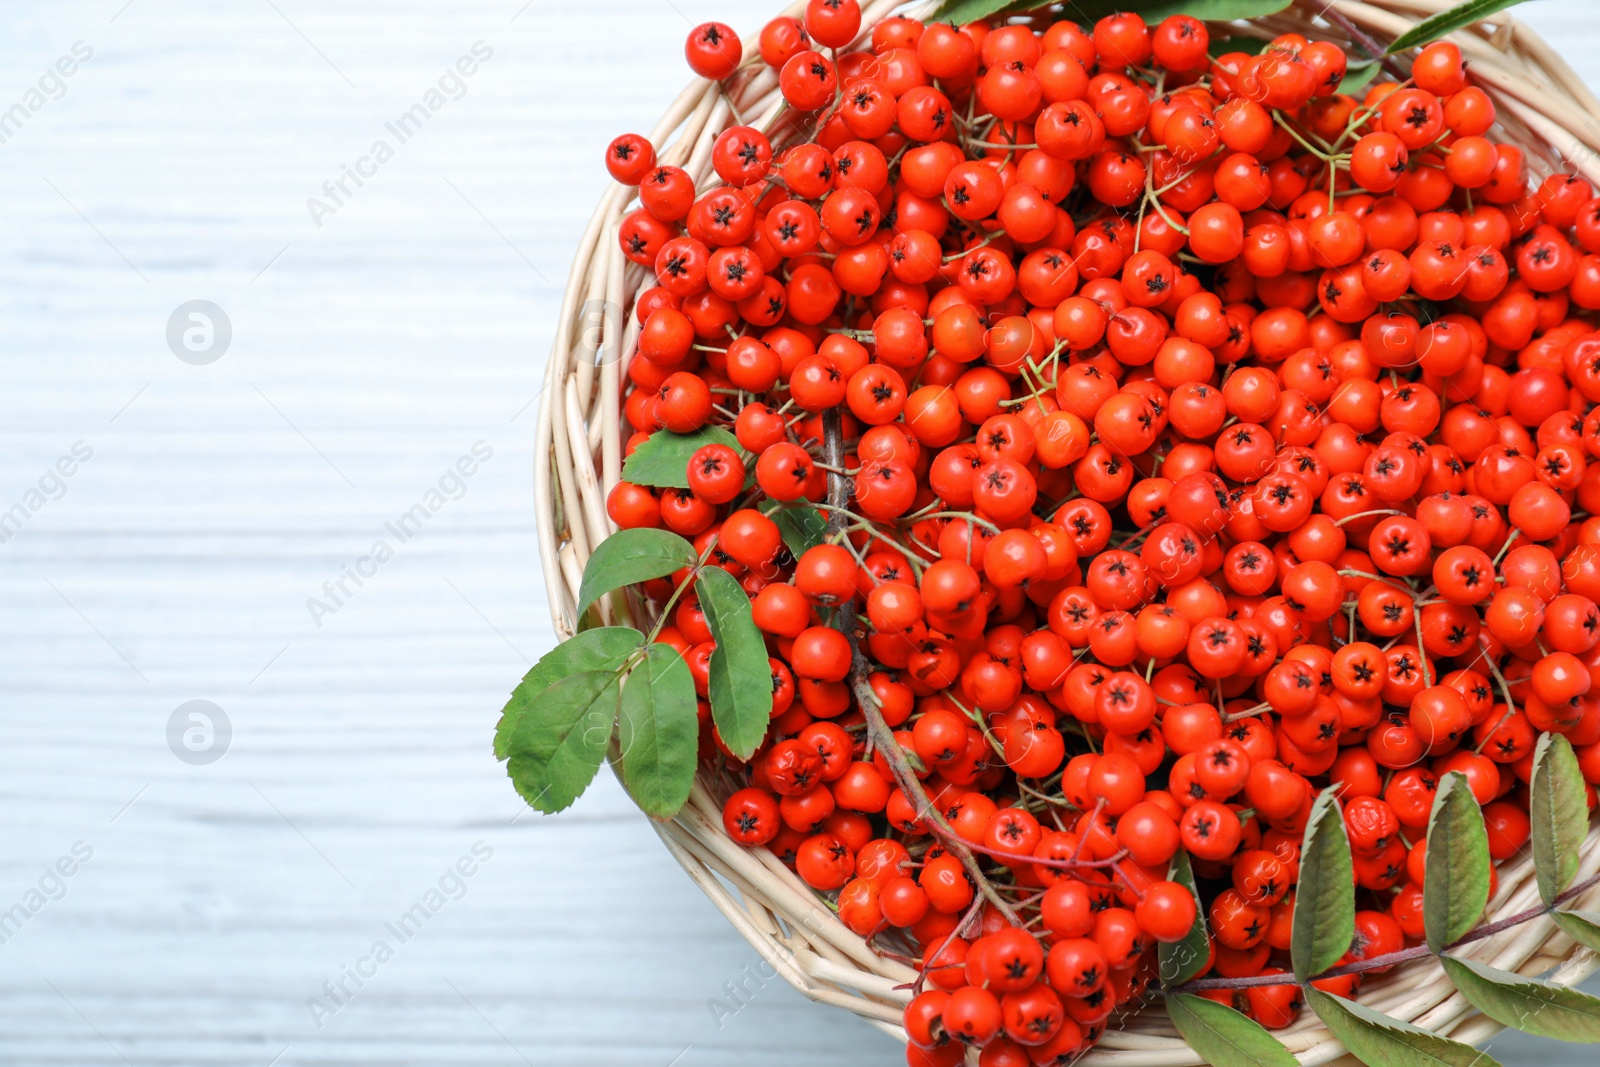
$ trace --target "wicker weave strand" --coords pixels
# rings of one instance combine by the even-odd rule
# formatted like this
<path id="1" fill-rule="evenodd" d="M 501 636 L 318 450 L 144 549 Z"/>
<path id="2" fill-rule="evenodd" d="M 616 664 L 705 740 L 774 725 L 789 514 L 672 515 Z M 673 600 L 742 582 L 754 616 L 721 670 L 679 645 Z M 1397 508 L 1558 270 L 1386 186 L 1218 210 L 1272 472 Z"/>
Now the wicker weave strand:
<path id="1" fill-rule="evenodd" d="M 557 637 L 565 641 L 577 631 L 575 607 L 582 569 L 594 547 L 614 530 L 605 512 L 605 494 L 621 479 L 621 383 L 640 331 L 629 310 L 651 276 L 622 255 L 616 234 L 633 192 L 617 184 L 602 199 L 576 251 L 538 407 L 534 477 L 541 563 Z M 701 780 L 678 818 L 653 825 L 672 857 L 775 972 L 811 999 L 849 1010 L 903 1041 L 900 1015 L 916 971 L 878 955 L 839 921 L 808 887 L 764 849 L 746 850 L 723 833 L 715 783 Z M 1500 137 L 1521 145 L 1538 173 L 1573 170 L 1600 186 L 1600 102 L 1553 49 L 1525 26 L 1502 14 L 1451 35 L 1467 57 L 1471 79 L 1493 97 L 1501 116 Z M 711 177 L 711 146 L 735 118 L 765 127 L 782 105 L 774 74 L 753 58 L 728 84 L 733 106 L 720 85 L 696 78 L 676 99 L 650 136 L 663 162 L 684 167 L 702 189 Z M 1472 1043 L 1483 1042 L 1501 1029 L 1456 994 L 1436 961 L 1424 959 L 1363 983 L 1361 1001 L 1402 1020 Z M 1271 37 L 1288 31 L 1335 42 L 1360 55 L 1350 36 L 1320 16 L 1329 7 L 1378 40 L 1391 40 L 1422 18 L 1453 5 L 1451 0 L 1296 0 L 1294 7 L 1251 23 L 1213 24 L 1214 34 Z M 1574 984 L 1600 968 L 1600 956 L 1578 947 L 1548 920 L 1534 920 L 1473 944 L 1468 957 L 1506 969 Z M 1098 1046 L 1081 1060 L 1084 1067 L 1194 1067 L 1204 1061 L 1175 1033 L 1158 1006 L 1115 1020 Z M 1308 1012 L 1293 1028 L 1278 1034 L 1305 1066 L 1355 1062 Z M 1489 919 L 1514 914 L 1538 903 L 1530 858 L 1502 865 Z M 929 8 L 896 0 L 866 0 L 862 36 L 891 14 L 925 14 Z M 644 617 L 637 598 L 615 594 L 601 602 L 606 621 L 630 622 Z M 1580 879 L 1600 871 L 1599 827 L 1585 843 Z M 1573 907 L 1600 906 L 1600 888 Z M 756 57 L 754 41 L 746 41 L 746 55 Z"/>

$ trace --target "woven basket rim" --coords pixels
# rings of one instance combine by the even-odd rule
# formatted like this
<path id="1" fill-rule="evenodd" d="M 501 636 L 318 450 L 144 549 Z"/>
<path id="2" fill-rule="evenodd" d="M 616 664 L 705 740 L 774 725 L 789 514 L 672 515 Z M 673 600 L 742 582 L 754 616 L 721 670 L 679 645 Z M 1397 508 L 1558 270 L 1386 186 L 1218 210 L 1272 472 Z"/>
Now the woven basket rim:
<path id="1" fill-rule="evenodd" d="M 624 260 L 615 237 L 633 190 L 614 184 L 602 198 L 574 259 L 539 402 L 534 477 L 540 558 L 558 642 L 574 636 L 581 569 L 596 544 L 615 530 L 605 511 L 605 495 L 620 479 L 622 459 L 621 385 L 640 332 L 630 310 L 648 272 Z M 914 969 L 876 954 L 835 916 L 804 883 L 765 849 L 747 850 L 726 838 L 712 784 L 700 779 L 680 816 L 651 824 L 674 859 L 778 976 L 812 1000 L 849 1010 L 899 1040 L 906 1040 L 900 1020 Z M 1536 173 L 1572 169 L 1600 188 L 1600 101 L 1549 44 L 1511 16 L 1501 13 L 1451 35 L 1469 61 L 1469 75 L 1494 99 L 1501 118 L 1501 137 L 1522 145 Z M 1469 1043 L 1480 1043 L 1504 1028 L 1472 1010 L 1430 958 L 1363 983 L 1361 1001 L 1392 1016 Z M 1451 0 L 1297 0 L 1277 15 L 1246 22 L 1211 23 L 1230 34 L 1268 38 L 1290 31 L 1350 46 L 1350 36 L 1317 17 L 1329 9 L 1380 40 L 1394 38 L 1421 18 L 1453 6 Z M 1581 947 L 1543 918 L 1479 941 L 1466 956 L 1510 970 L 1575 985 L 1600 968 L 1600 956 Z M 676 100 L 649 136 L 663 162 L 681 166 L 704 187 L 714 138 L 735 119 L 715 84 L 695 78 Z M 1079 1060 L 1086 1067 L 1195 1067 L 1205 1062 L 1175 1033 L 1154 997 L 1141 1010 L 1112 1020 L 1099 1044 Z M 1277 1034 L 1305 1066 L 1356 1062 L 1309 1011 L 1294 1026 Z M 780 99 L 774 74 L 751 59 L 732 94 L 740 116 L 754 125 L 776 114 Z M 1538 904 L 1530 856 L 1499 867 L 1499 887 L 1486 913 L 1492 920 Z M 896 14 L 927 15 L 935 5 L 901 0 L 863 0 L 862 43 L 878 22 Z M 601 603 L 608 620 L 628 622 L 643 615 L 637 597 L 612 596 Z M 1584 845 L 1579 878 L 1600 872 L 1600 829 L 1594 825 Z M 1574 905 L 1600 907 L 1600 886 Z M 798 15 L 805 3 L 796 1 L 781 14 Z M 758 55 L 754 38 L 745 40 L 746 56 Z"/>

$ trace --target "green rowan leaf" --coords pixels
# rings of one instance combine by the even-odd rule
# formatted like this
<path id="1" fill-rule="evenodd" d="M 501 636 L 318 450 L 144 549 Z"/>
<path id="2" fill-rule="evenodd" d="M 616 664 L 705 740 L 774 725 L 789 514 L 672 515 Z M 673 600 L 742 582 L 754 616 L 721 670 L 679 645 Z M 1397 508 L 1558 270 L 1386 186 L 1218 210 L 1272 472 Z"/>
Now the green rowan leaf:
<path id="1" fill-rule="evenodd" d="M 1291 963 L 1296 980 L 1301 982 L 1332 967 L 1349 948 L 1354 936 L 1355 897 L 1352 856 L 1340 807 L 1333 789 L 1326 789 L 1316 799 L 1303 838 L 1300 876 L 1291 930 Z"/>
<path id="2" fill-rule="evenodd" d="M 548 814 L 567 809 L 592 781 L 603 760 L 619 708 L 622 677 L 615 671 L 589 671 L 567 676 L 541 692 L 537 706 L 521 718 L 506 738 L 507 770 L 519 794 L 535 809 Z"/>
<path id="3" fill-rule="evenodd" d="M 1530 779 L 1529 812 L 1532 825 L 1532 850 L 1539 893 L 1548 906 L 1570 886 L 1578 871 L 1581 849 L 1588 832 L 1588 811 L 1584 779 L 1570 742 L 1560 734 L 1546 733 L 1541 735 L 1535 750 L 1532 775 Z"/>
<path id="4" fill-rule="evenodd" d="M 656 431 L 625 460 L 622 473 L 624 479 L 634 484 L 662 488 L 689 488 L 687 473 L 689 460 L 699 448 L 712 443 L 724 444 L 738 452 L 742 451 L 735 436 L 719 426 L 705 426 L 691 434 L 678 434 L 665 430 Z"/>
<path id="5" fill-rule="evenodd" d="M 1387 54 L 1392 54 L 1429 43 L 1457 30 L 1483 20 L 1498 12 L 1523 2 L 1523 0 L 1468 0 L 1468 1 L 1424 19 L 1396 38 L 1389 48 Z"/>
<path id="6" fill-rule="evenodd" d="M 1213 1067 L 1298 1067 L 1298 1061 L 1270 1032 L 1240 1012 L 1206 998 L 1188 994 L 1168 995 L 1166 1004 L 1169 1017 L 1180 1034 Z"/>
<path id="7" fill-rule="evenodd" d="M 1582 912 L 1565 912 L 1557 911 L 1551 913 L 1551 917 L 1562 930 L 1580 944 L 1596 952 L 1600 952 L 1600 913 Z"/>
<path id="8" fill-rule="evenodd" d="M 698 751 L 697 696 L 688 664 L 675 649 L 660 643 L 651 645 L 644 661 L 629 674 L 622 691 L 619 726 L 620 764 L 625 786 L 640 808 L 652 817 L 665 818 L 676 814 L 688 799 L 693 785 Z"/>
<path id="9" fill-rule="evenodd" d="M 1437 954 L 1470 931 L 1480 920 L 1488 900 L 1491 862 L 1484 818 L 1465 775 L 1452 771 L 1439 782 L 1428 823 L 1423 906 L 1424 923 L 1428 945 Z"/>
<path id="10" fill-rule="evenodd" d="M 753 622 L 751 603 L 737 579 L 719 567 L 708 567 L 702 572 L 697 585 L 700 603 L 716 645 L 709 664 L 709 692 L 713 718 L 724 745 L 740 759 L 749 759 L 764 738 L 770 722 L 773 703 L 771 667 L 762 635 Z"/>
<path id="11" fill-rule="evenodd" d="M 1444 956 L 1439 959 L 1453 983 L 1474 1007 L 1496 1021 L 1526 1033 L 1574 1043 L 1600 1042 L 1600 999 L 1560 985 L 1471 961 Z"/>
<path id="12" fill-rule="evenodd" d="M 508 699 L 496 730 L 493 752 L 499 761 L 507 758 L 510 735 L 529 710 L 538 706 L 538 699 L 545 690 L 566 676 L 584 672 L 615 670 L 645 641 L 642 633 L 627 627 L 601 627 L 586 630 L 548 652 L 527 673 Z"/>
<path id="13" fill-rule="evenodd" d="M 605 539 L 595 549 L 584 569 L 580 585 L 578 612 L 582 613 L 601 596 L 621 587 L 669 575 L 682 568 L 695 566 L 699 558 L 690 542 L 668 531 L 649 528 L 623 529 Z"/>
<path id="14" fill-rule="evenodd" d="M 1370 1067 L 1500 1067 L 1498 1061 L 1471 1046 L 1442 1037 L 1385 1015 L 1355 1001 L 1346 1000 L 1313 987 L 1306 987 L 1307 1002 L 1334 1036 L 1354 1056 Z"/>

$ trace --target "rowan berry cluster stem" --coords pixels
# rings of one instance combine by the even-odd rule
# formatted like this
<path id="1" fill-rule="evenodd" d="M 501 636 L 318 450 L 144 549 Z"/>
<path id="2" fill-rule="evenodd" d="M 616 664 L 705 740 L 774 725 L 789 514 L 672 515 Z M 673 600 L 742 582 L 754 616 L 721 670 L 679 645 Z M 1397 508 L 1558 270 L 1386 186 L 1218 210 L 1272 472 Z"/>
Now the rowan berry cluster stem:
<path id="1" fill-rule="evenodd" d="M 850 681 L 852 692 L 865 717 L 873 748 L 884 756 L 898 785 L 948 850 L 958 857 L 980 894 L 1015 926 L 1020 922 L 1016 913 L 995 888 L 966 844 L 953 832 L 928 796 L 881 712 L 878 699 L 867 680 L 873 667 L 860 650 L 853 601 L 839 606 L 835 624 L 849 642 L 851 662 Z M 850 480 L 844 474 L 830 474 L 828 492 L 831 515 L 829 522 L 829 534 L 839 534 L 844 527 L 839 519 L 852 491 Z M 824 457 L 830 465 L 842 470 L 844 459 L 844 442 L 841 419 L 835 410 L 824 417 Z"/>

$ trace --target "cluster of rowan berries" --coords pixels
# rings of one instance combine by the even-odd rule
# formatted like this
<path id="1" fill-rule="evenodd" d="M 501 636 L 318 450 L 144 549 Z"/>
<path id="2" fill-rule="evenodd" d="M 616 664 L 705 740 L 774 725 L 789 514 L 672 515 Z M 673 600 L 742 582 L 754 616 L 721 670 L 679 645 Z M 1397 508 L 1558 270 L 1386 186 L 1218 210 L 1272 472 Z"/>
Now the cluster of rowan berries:
<path id="1" fill-rule="evenodd" d="M 731 428 L 740 447 L 710 443 L 692 455 L 686 490 L 619 483 L 608 502 L 619 527 L 669 527 L 742 581 L 771 654 L 775 709 L 766 745 L 744 766 L 720 753 L 702 701 L 702 754 L 734 785 L 723 822 L 741 845 L 769 848 L 832 902 L 848 927 L 921 970 L 905 1019 L 911 1064 L 953 1064 L 977 1046 L 984 1067 L 1069 1063 L 1153 980 L 1157 942 L 1179 942 L 1203 921 L 1213 977 L 1277 974 L 1288 947 L 1302 830 L 1319 791 L 1339 790 L 1364 900 L 1347 963 L 1374 959 L 1420 940 L 1425 829 L 1438 776 L 1460 770 L 1485 810 L 1494 858 L 1514 856 L 1529 839 L 1526 785 L 1539 732 L 1566 734 L 1590 782 L 1600 781 L 1600 700 L 1588 693 L 1600 652 L 1600 517 L 1600 378 L 1600 201 L 1582 178 L 1557 174 L 1530 191 L 1521 150 L 1488 140 L 1496 110 L 1449 42 L 1422 48 L 1407 79 L 1344 95 L 1345 52 L 1294 34 L 1213 58 L 1206 25 L 1181 14 L 1149 27 L 1139 16 L 952 26 L 892 17 L 863 36 L 856 0 L 811 0 L 803 19 L 777 18 L 762 31 L 757 66 L 727 26 L 699 26 L 688 40 L 689 63 L 708 79 L 775 78 L 784 102 L 759 130 L 736 117 L 709 154 L 717 179 L 700 185 L 633 134 L 612 144 L 606 163 L 640 198 L 619 232 L 624 253 L 658 280 L 638 298 L 639 351 L 626 370 L 630 454 L 655 432 Z M 684 573 L 642 587 L 676 612 L 659 638 L 682 651 L 704 698 L 713 638 Z M 1274 1028 L 1294 1021 L 1299 988 L 1286 984 L 1208 991 Z M 771 511 L 820 507 L 828 535 L 794 556 Z M 1169 872 L 1181 849 L 1191 858 L 1205 909 Z M 1318 983 L 1353 997 L 1357 972 Z"/>

